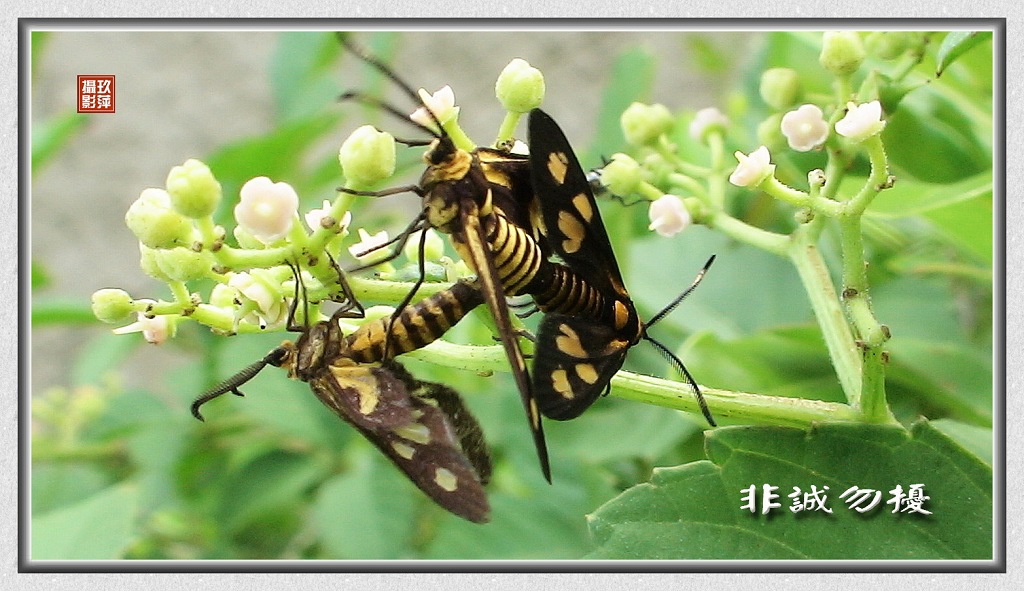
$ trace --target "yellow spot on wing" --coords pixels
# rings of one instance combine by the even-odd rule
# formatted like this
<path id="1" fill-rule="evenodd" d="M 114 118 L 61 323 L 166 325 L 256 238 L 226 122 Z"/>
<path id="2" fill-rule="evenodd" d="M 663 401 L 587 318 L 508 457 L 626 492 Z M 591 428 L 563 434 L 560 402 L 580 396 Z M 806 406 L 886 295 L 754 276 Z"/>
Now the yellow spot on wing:
<path id="1" fill-rule="evenodd" d="M 552 152 L 549 156 L 548 162 L 547 164 L 548 170 L 557 184 L 561 185 L 565 179 L 567 171 L 567 164 L 568 160 L 566 156 L 563 152 Z"/>
<path id="2" fill-rule="evenodd" d="M 454 473 L 447 469 L 442 467 L 435 468 L 435 474 L 434 479 L 435 483 L 447 492 L 452 492 L 456 490 L 458 486 L 458 480 Z"/>
<path id="3" fill-rule="evenodd" d="M 415 452 L 415 448 L 409 445 L 396 441 L 391 444 L 394 451 L 401 457 L 407 460 L 411 460 L 414 456 Z"/>
<path id="4" fill-rule="evenodd" d="M 560 324 L 559 329 L 562 334 L 555 339 L 558 350 L 570 356 L 581 359 L 590 357 L 583 348 L 577 333 L 566 324 Z"/>
<path id="5" fill-rule="evenodd" d="M 424 445 L 430 442 L 430 435 L 428 427 L 418 423 L 412 423 L 395 429 L 394 432 L 398 435 L 404 438 L 419 444 Z"/>
<path id="6" fill-rule="evenodd" d="M 578 376 L 584 381 L 589 384 L 595 384 L 598 378 L 598 375 L 594 366 L 588 363 L 580 363 L 575 366 L 575 370 Z"/>
<path id="7" fill-rule="evenodd" d="M 572 203 L 577 210 L 584 221 L 589 222 L 593 215 L 593 209 L 590 199 L 586 193 L 581 192 L 573 198 Z"/>
<path id="8" fill-rule="evenodd" d="M 553 389 L 566 399 L 573 399 L 573 393 L 570 385 L 568 381 L 568 377 L 566 371 L 562 369 L 559 369 L 552 372 L 551 377 L 552 385 Z"/>
<path id="9" fill-rule="evenodd" d="M 566 253 L 574 253 L 579 250 L 585 237 L 586 233 L 584 226 L 579 221 L 572 213 L 565 211 L 560 211 L 558 218 L 558 230 L 566 237 L 563 241 L 563 248 Z"/>

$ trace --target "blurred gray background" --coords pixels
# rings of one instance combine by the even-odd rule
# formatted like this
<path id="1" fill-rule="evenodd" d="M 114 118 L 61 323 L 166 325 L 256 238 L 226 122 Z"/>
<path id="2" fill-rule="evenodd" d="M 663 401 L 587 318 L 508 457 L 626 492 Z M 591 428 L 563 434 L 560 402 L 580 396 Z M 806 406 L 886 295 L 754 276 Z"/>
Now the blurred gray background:
<path id="1" fill-rule="evenodd" d="M 91 115 L 87 128 L 33 179 L 30 204 L 31 258 L 44 265 L 53 281 L 42 294 L 85 300 L 100 287 L 121 287 L 137 298 L 164 296 L 165 288 L 139 270 L 137 241 L 123 223 L 125 210 L 145 187 L 162 187 L 169 169 L 188 158 L 204 156 L 225 143 L 265 132 L 274 126 L 268 69 L 278 32 L 211 31 L 79 31 L 54 33 L 38 60 L 31 92 L 31 118 L 34 123 L 75 107 L 77 74 L 116 74 L 116 113 Z M 411 84 L 433 90 L 450 83 L 455 90 L 463 127 L 476 142 L 491 142 L 503 113 L 493 95 L 494 78 L 513 57 L 522 57 L 544 72 L 546 84 L 545 110 L 555 117 L 575 145 L 588 146 L 612 59 L 625 48 L 641 43 L 658 57 L 657 83 L 651 101 L 664 103 L 672 110 L 723 104 L 723 93 L 739 72 L 709 72 L 695 64 L 693 48 L 723 56 L 727 62 L 741 59 L 758 39 L 754 33 L 656 31 L 658 30 L 588 32 L 547 30 L 507 31 L 410 32 L 402 36 L 394 66 Z M 31 336 L 32 393 L 67 384 L 68 366 L 96 336 L 113 328 L 98 322 L 92 327 L 36 328 Z M 147 382 L 152 373 L 187 367 L 188 362 L 165 347 L 142 347 L 125 367 L 127 383 Z M 339 80 L 355 74 L 356 60 L 344 59 L 338 69 Z M 407 131 L 399 124 L 387 129 L 401 135 Z M 338 136 L 336 148 L 351 129 Z M 332 199 L 333 193 L 315 198 Z"/>

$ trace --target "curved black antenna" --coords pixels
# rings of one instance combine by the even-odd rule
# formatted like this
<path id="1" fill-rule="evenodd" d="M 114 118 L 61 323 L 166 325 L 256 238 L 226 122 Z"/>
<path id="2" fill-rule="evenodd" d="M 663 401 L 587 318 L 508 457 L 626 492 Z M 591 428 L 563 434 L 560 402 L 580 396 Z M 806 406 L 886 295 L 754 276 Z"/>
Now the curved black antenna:
<path id="1" fill-rule="evenodd" d="M 702 413 L 710 426 L 716 427 L 717 425 L 703 396 L 696 382 L 680 359 L 666 347 L 661 343 L 645 334 L 643 339 L 650 343 L 669 360 L 684 377 L 689 385 L 693 389 Z"/>
<path id="2" fill-rule="evenodd" d="M 375 107 L 379 108 L 401 120 L 420 129 L 435 138 L 441 139 L 444 135 L 410 118 L 409 114 L 401 111 L 396 107 L 376 97 L 371 96 L 359 91 L 348 91 L 339 96 L 339 101 L 352 100 Z M 436 117 L 424 104 L 423 108 L 430 113 L 433 120 L 437 121 Z M 418 143 L 418 140 L 413 142 Z"/>
<path id="3" fill-rule="evenodd" d="M 287 353 L 286 349 L 279 347 L 267 354 L 264 358 L 253 363 L 205 393 L 196 398 L 191 406 L 191 412 L 194 417 L 201 421 L 205 420 L 199 410 L 202 405 L 228 392 L 240 397 L 245 395 L 238 389 L 244 384 L 254 378 L 267 364 L 276 366 L 280 365 Z"/>
<path id="4" fill-rule="evenodd" d="M 366 254 L 383 248 L 388 246 L 395 245 L 393 250 L 385 257 L 381 259 L 375 260 L 371 263 L 363 264 L 348 270 L 347 273 L 355 273 L 378 265 L 382 263 L 391 261 L 398 257 L 402 252 L 409 238 L 416 232 L 430 228 L 430 225 L 424 225 L 426 218 L 426 211 L 422 210 L 412 222 L 399 234 L 394 238 L 382 244 L 374 246 L 354 256 L 360 257 Z"/>
<path id="5" fill-rule="evenodd" d="M 438 130 L 436 133 L 428 129 L 434 137 L 440 138 L 446 135 L 440 121 L 436 115 L 421 99 L 416 91 L 404 81 L 388 66 L 353 42 L 345 35 L 338 33 L 338 37 L 343 46 L 362 60 L 376 69 L 398 86 L 411 100 L 422 106 L 437 126 Z M 408 119 L 408 115 L 400 114 L 401 118 Z"/>
<path id="6" fill-rule="evenodd" d="M 698 273 L 691 285 L 678 296 L 668 305 L 656 314 L 650 320 L 645 323 L 647 327 L 652 326 L 666 316 L 672 311 L 697 287 L 716 258 L 716 255 L 712 255 Z"/>

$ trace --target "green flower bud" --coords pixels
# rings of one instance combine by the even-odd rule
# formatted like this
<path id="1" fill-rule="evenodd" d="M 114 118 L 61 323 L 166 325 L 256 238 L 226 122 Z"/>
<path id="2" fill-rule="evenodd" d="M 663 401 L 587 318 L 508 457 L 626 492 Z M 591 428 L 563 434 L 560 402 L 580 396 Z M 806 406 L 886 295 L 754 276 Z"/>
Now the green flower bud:
<path id="1" fill-rule="evenodd" d="M 611 193 L 621 196 L 627 196 L 633 194 L 643 180 L 642 170 L 639 164 L 633 159 L 625 154 L 617 153 L 612 156 L 612 160 L 601 170 L 601 183 L 607 187 Z"/>
<path id="2" fill-rule="evenodd" d="M 883 60 L 893 60 L 898 58 L 904 54 L 909 47 L 912 40 L 907 32 L 901 31 L 877 31 L 869 34 L 865 40 L 865 46 L 868 53 L 877 57 Z"/>
<path id="3" fill-rule="evenodd" d="M 212 255 L 209 251 L 196 252 L 190 248 L 179 247 L 179 248 L 159 250 L 154 253 L 156 263 L 167 276 L 174 280 L 184 282 L 205 278 L 209 276 L 214 262 Z"/>
<path id="4" fill-rule="evenodd" d="M 217 283 L 211 291 L 209 300 L 209 304 L 218 308 L 233 309 L 235 305 L 235 299 L 238 293 L 236 289 L 226 284 Z"/>
<path id="5" fill-rule="evenodd" d="M 139 198 L 130 206 L 125 218 L 126 224 L 143 244 L 151 248 L 170 248 L 187 245 L 192 242 L 192 225 L 189 219 L 171 209 L 171 201 L 167 191 L 151 188 L 143 191 Z"/>
<path id="6" fill-rule="evenodd" d="M 222 195 L 221 186 L 213 176 L 207 165 L 197 159 L 189 159 L 183 165 L 172 168 L 166 180 L 167 191 L 170 196 L 172 207 L 179 213 L 190 218 L 197 219 L 211 216 L 215 210 Z"/>
<path id="7" fill-rule="evenodd" d="M 379 131 L 370 125 L 366 125 L 355 130 L 345 141 L 339 151 L 339 161 L 348 182 L 358 185 L 369 185 L 387 178 L 394 174 L 396 162 L 395 138 L 388 133 Z"/>
<path id="8" fill-rule="evenodd" d="M 511 61 L 503 70 L 496 81 L 495 88 L 496 95 L 504 108 L 508 111 L 516 113 L 525 113 L 540 106 L 543 100 L 545 92 L 545 86 L 542 73 L 524 60 L 517 58 Z"/>
<path id="9" fill-rule="evenodd" d="M 439 261 L 444 254 L 444 241 L 435 230 L 428 228 L 426 231 L 426 241 L 424 245 L 424 261 Z M 406 243 L 403 252 L 407 259 L 411 261 L 418 261 L 419 244 L 422 236 L 418 233 L 410 237 Z"/>
<path id="10" fill-rule="evenodd" d="M 620 123 L 626 139 L 632 145 L 642 146 L 654 144 L 661 135 L 670 133 L 674 124 L 674 119 L 668 108 L 661 104 L 647 105 L 638 102 L 634 102 L 623 112 L 620 118 Z"/>
<path id="11" fill-rule="evenodd" d="M 132 299 L 128 293 L 120 289 L 102 289 L 97 291 L 92 295 L 91 300 L 93 313 L 100 321 L 111 324 L 118 324 L 129 320 L 134 311 Z"/>
<path id="12" fill-rule="evenodd" d="M 760 143 L 769 148 L 770 151 L 778 151 L 784 149 L 787 145 L 787 140 L 781 129 L 781 124 L 784 114 L 782 113 L 774 113 L 768 117 L 757 126 L 757 136 Z"/>
<path id="13" fill-rule="evenodd" d="M 157 250 L 148 247 L 139 242 L 140 256 L 140 267 L 146 274 L 153 278 L 166 283 L 173 281 L 161 268 L 157 260 Z"/>
<path id="14" fill-rule="evenodd" d="M 762 74 L 760 84 L 760 95 L 766 104 L 777 110 L 784 110 L 794 105 L 799 99 L 801 91 L 801 86 L 798 73 L 790 68 L 772 68 L 767 70 Z"/>
<path id="15" fill-rule="evenodd" d="M 853 73 L 859 68 L 865 57 L 865 51 L 858 33 L 851 31 L 833 31 L 824 33 L 822 50 L 819 59 L 820 64 L 827 70 L 837 75 L 847 75 Z"/>

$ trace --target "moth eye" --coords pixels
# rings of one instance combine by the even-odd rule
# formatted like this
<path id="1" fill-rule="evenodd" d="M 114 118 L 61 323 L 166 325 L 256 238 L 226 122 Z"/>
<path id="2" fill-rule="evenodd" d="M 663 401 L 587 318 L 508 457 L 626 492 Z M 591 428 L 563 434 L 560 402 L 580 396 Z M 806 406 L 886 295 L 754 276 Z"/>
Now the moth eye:
<path id="1" fill-rule="evenodd" d="M 440 467 L 435 469 L 434 480 L 436 484 L 446 491 L 451 492 L 455 491 L 458 487 L 458 480 L 455 474 L 446 468 Z"/>

